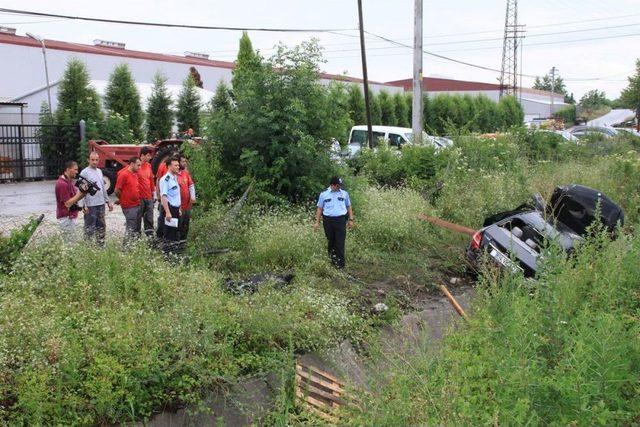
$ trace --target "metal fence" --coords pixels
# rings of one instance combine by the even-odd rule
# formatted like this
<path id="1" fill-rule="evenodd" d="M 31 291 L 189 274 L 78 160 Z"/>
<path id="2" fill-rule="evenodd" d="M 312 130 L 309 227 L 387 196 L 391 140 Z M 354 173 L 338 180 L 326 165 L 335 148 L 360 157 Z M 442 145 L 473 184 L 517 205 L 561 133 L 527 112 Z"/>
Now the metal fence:
<path id="1" fill-rule="evenodd" d="M 80 139 L 79 126 L 47 125 L 0 125 L 0 182 L 45 179 L 51 179 L 60 175 L 65 161 L 76 158 Z"/>

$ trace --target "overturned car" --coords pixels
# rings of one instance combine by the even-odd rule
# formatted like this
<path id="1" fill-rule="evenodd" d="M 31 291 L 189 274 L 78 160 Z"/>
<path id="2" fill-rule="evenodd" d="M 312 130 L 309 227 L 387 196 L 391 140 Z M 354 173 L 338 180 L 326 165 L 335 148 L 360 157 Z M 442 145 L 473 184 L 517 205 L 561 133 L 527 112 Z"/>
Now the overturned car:
<path id="1" fill-rule="evenodd" d="M 618 224 L 623 225 L 624 219 L 623 210 L 606 196 L 598 191 L 584 186 L 576 184 L 556 187 L 549 202 L 545 203 L 540 195 L 536 194 L 531 202 L 520 206 L 514 210 L 500 213 L 486 218 L 482 228 L 474 234 L 467 250 L 467 256 L 472 266 L 476 267 L 484 253 L 489 260 L 498 266 L 515 273 L 522 271 L 526 278 L 535 276 L 541 259 L 541 253 L 546 244 L 552 241 L 557 242 L 565 252 L 570 253 L 576 245 L 583 241 L 589 226 L 595 221 L 599 221 L 614 237 Z"/>

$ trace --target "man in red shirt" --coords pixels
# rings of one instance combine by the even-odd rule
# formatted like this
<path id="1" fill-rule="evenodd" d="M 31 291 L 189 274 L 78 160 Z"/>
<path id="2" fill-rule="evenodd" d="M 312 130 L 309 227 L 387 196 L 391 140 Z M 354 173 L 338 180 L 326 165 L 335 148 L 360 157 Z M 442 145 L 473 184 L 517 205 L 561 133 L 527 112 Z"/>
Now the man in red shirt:
<path id="1" fill-rule="evenodd" d="M 179 226 L 180 236 L 180 240 L 186 240 L 188 232 L 192 205 L 196 201 L 195 186 L 191 176 L 187 168 L 188 165 L 186 156 L 179 154 L 180 166 L 180 170 L 178 174 L 178 183 L 180 188 L 181 200 L 181 208 L 182 212 L 181 219 Z"/>
<path id="2" fill-rule="evenodd" d="M 123 213 L 125 217 L 125 244 L 139 235 L 141 226 L 140 221 L 141 218 L 139 214 L 140 206 L 140 200 L 139 181 L 137 172 L 140 168 L 141 162 L 139 157 L 134 157 L 129 160 L 129 166 L 122 169 L 118 175 L 115 190 L 115 194 L 118 199 L 116 203 L 121 205 Z"/>
<path id="3" fill-rule="evenodd" d="M 140 209 L 139 211 L 140 219 L 143 224 L 145 235 L 148 237 L 152 236 L 153 232 L 153 212 L 154 202 L 155 182 L 150 161 L 153 155 L 153 150 L 148 147 L 143 147 L 141 150 L 141 165 L 138 172 L 140 199 Z"/>
<path id="4" fill-rule="evenodd" d="M 86 191 L 78 191 L 74 185 L 73 179 L 78 175 L 78 164 L 74 161 L 66 161 L 63 174 L 58 179 L 55 184 L 56 206 L 56 215 L 63 237 L 67 240 L 73 240 L 74 236 L 78 213 L 81 209 L 75 204 L 86 195 Z"/>

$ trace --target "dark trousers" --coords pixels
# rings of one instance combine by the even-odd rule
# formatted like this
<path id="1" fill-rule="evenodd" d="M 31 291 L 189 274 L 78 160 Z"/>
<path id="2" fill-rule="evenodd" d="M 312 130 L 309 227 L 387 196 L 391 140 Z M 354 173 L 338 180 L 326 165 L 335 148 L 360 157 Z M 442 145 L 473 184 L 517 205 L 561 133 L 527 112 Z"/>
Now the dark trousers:
<path id="1" fill-rule="evenodd" d="M 164 209 L 161 203 L 159 201 L 158 206 L 158 218 L 157 222 L 156 235 L 158 239 L 162 239 L 164 236 L 164 227 L 165 229 L 164 220 Z"/>
<path id="2" fill-rule="evenodd" d="M 187 210 L 183 210 L 180 219 L 179 224 L 180 236 L 180 240 L 186 240 L 189 229 L 191 210 L 189 209 Z"/>
<path id="3" fill-rule="evenodd" d="M 88 211 L 84 215 L 84 227 L 85 237 L 87 240 L 95 238 L 98 244 L 104 244 L 106 226 L 105 221 L 105 204 L 101 205 L 87 207 Z"/>
<path id="4" fill-rule="evenodd" d="M 345 248 L 346 230 L 347 216 L 331 217 L 323 216 L 323 226 L 325 234 L 328 241 L 328 253 L 332 263 L 335 267 L 340 269 L 345 266 Z"/>
<path id="5" fill-rule="evenodd" d="M 153 217 L 154 213 L 153 210 L 154 204 L 153 199 L 141 199 L 140 209 L 139 214 L 141 218 L 142 223 L 145 235 L 149 237 L 153 235 Z"/>
<path id="6" fill-rule="evenodd" d="M 176 252 L 178 247 L 175 242 L 180 241 L 180 223 L 181 221 L 179 207 L 168 205 L 172 218 L 178 218 L 178 227 L 170 227 L 164 223 L 164 217 L 162 223 L 164 227 L 164 231 L 163 234 L 165 242 L 164 245 L 164 253 L 172 252 Z"/>
<path id="7" fill-rule="evenodd" d="M 134 207 L 128 208 L 122 208 L 122 211 L 125 218 L 125 233 L 124 242 L 125 246 L 130 243 L 134 240 L 139 237 L 141 228 L 139 211 L 140 211 L 140 205 Z"/>

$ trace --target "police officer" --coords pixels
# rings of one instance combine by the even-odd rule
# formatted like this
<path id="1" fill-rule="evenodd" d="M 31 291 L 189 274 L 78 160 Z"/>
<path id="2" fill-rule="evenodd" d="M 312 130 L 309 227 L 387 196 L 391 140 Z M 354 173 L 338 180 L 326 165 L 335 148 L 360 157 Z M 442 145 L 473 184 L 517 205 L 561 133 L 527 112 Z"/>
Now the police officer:
<path id="1" fill-rule="evenodd" d="M 179 167 L 179 159 L 176 157 L 170 157 L 166 162 L 168 172 L 159 180 L 159 185 L 161 200 L 161 204 L 165 213 L 164 218 L 164 237 L 167 242 L 165 246 L 165 253 L 172 247 L 172 242 L 178 241 L 180 236 L 178 227 L 181 214 L 181 198 L 178 180 Z"/>
<path id="2" fill-rule="evenodd" d="M 342 185 L 342 181 L 339 177 L 335 176 L 331 178 L 330 187 L 320 194 L 317 204 L 316 217 L 316 221 L 313 228 L 316 230 L 320 227 L 320 219 L 322 218 L 325 235 L 328 241 L 328 253 L 332 263 L 336 268 L 340 269 L 344 268 L 345 262 L 345 249 L 346 227 L 353 228 L 353 214 L 349 194 L 345 191 L 341 189 Z"/>

